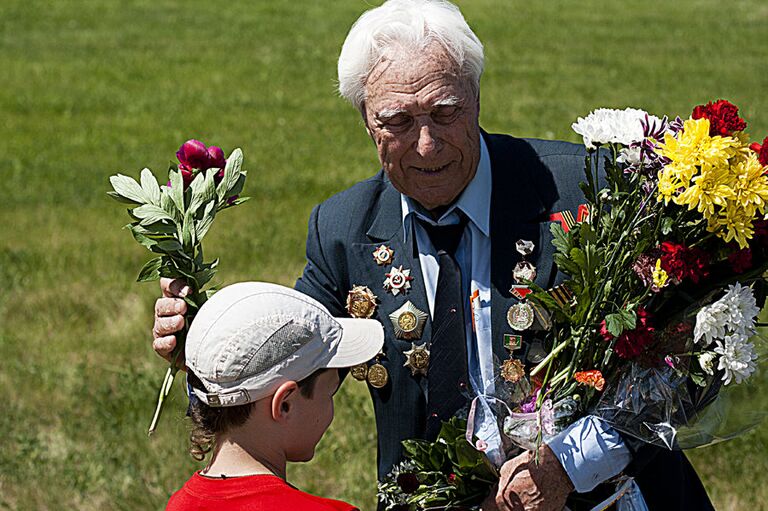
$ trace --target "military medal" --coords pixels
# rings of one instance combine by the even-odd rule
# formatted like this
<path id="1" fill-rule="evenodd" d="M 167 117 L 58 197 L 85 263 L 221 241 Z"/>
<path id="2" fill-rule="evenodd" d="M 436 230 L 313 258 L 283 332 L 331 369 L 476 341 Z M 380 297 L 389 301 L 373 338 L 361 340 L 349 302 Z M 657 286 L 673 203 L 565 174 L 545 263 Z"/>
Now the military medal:
<path id="1" fill-rule="evenodd" d="M 405 294 L 411 287 L 410 282 L 414 279 L 410 275 L 411 269 L 403 269 L 402 265 L 399 267 L 392 266 L 392 267 L 389 273 L 385 274 L 386 278 L 384 282 L 384 286 L 385 290 L 390 291 L 396 296 L 401 292 Z"/>
<path id="2" fill-rule="evenodd" d="M 366 319 L 371 318 L 375 311 L 377 298 L 367 286 L 355 286 L 349 291 L 346 302 L 346 311 L 353 317 Z"/>
<path id="3" fill-rule="evenodd" d="M 426 346 L 426 343 L 418 345 L 412 342 L 410 350 L 403 352 L 406 357 L 406 361 L 403 367 L 408 367 L 411 371 L 413 377 L 419 374 L 426 375 L 429 364 L 429 359 L 430 353 Z"/>
<path id="4" fill-rule="evenodd" d="M 529 363 L 533 364 L 537 364 L 541 362 L 546 357 L 547 353 L 543 346 L 543 342 L 539 339 L 535 339 L 530 345 L 526 358 Z"/>
<path id="5" fill-rule="evenodd" d="M 350 367 L 350 373 L 355 380 L 361 381 L 365 381 L 367 377 L 368 373 L 368 365 L 365 363 Z"/>
<path id="6" fill-rule="evenodd" d="M 522 284 L 526 282 L 535 280 L 537 273 L 535 265 L 526 260 L 526 257 L 534 252 L 535 244 L 531 241 L 521 239 L 516 242 L 516 251 L 522 256 L 522 260 L 516 264 L 513 270 L 513 279 L 518 284 Z"/>
<path id="7" fill-rule="evenodd" d="M 501 375 L 504 380 L 510 383 L 516 383 L 522 379 L 525 375 L 524 365 L 518 360 L 513 358 L 503 361 L 501 368 Z"/>
<path id="8" fill-rule="evenodd" d="M 534 321 L 535 315 L 534 310 L 531 305 L 525 302 L 521 302 L 511 306 L 508 310 L 507 315 L 507 320 L 510 327 L 517 331 L 523 331 L 531 327 Z"/>
<path id="9" fill-rule="evenodd" d="M 425 324 L 426 324 L 427 314 L 415 307 L 411 301 L 407 301 L 404 305 L 389 315 L 395 334 L 398 339 L 404 339 L 409 340 L 421 338 Z"/>
<path id="10" fill-rule="evenodd" d="M 394 251 L 390 248 L 382 244 L 374 250 L 373 255 L 375 262 L 380 266 L 386 265 L 391 263 L 393 257 Z"/>
<path id="11" fill-rule="evenodd" d="M 389 378 L 388 371 L 383 365 L 379 363 L 379 358 L 384 354 L 380 353 L 376 358 L 376 362 L 367 369 L 367 379 L 369 384 L 376 389 L 380 389 L 387 385 Z"/>
<path id="12" fill-rule="evenodd" d="M 504 348 L 511 352 L 521 348 L 522 346 L 523 339 L 522 335 L 516 334 L 504 334 L 503 338 L 503 342 Z"/>
<path id="13" fill-rule="evenodd" d="M 513 270 L 513 278 L 516 282 L 520 284 L 527 281 L 534 281 L 537 275 L 536 267 L 531 263 L 524 260 L 517 263 Z"/>

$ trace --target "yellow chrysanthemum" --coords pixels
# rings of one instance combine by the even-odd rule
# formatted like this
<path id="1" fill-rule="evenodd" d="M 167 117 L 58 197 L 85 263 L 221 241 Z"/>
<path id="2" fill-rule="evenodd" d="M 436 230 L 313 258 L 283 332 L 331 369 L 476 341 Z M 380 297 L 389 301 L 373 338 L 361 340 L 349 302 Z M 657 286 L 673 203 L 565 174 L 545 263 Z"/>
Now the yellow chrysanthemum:
<path id="1" fill-rule="evenodd" d="M 701 173 L 693 177 L 691 186 L 687 187 L 682 193 L 673 199 L 677 205 L 686 205 L 690 210 L 694 209 L 708 217 L 715 214 L 715 206 L 725 206 L 726 200 L 734 197 L 734 193 L 731 187 L 732 183 L 732 176 L 727 167 L 714 167 L 704 164 L 701 168 Z"/>
<path id="2" fill-rule="evenodd" d="M 742 161 L 731 167 L 731 172 L 734 178 L 732 187 L 734 192 L 733 201 L 741 207 L 747 210 L 752 210 L 752 216 L 757 211 L 764 212 L 768 201 L 768 176 L 764 175 L 764 168 L 760 163 L 756 154 L 750 150 L 750 154 Z"/>
<path id="3" fill-rule="evenodd" d="M 658 192 L 657 199 L 659 202 L 664 201 L 665 206 L 673 199 L 679 189 L 687 186 L 688 182 L 683 183 L 679 178 L 679 175 L 672 169 L 666 168 L 658 173 Z"/>
<path id="4" fill-rule="evenodd" d="M 753 222 L 754 214 L 750 214 L 746 209 L 739 208 L 737 204 L 733 202 L 733 207 L 727 207 L 716 217 L 709 222 L 708 229 L 710 232 L 714 232 L 727 243 L 732 241 L 736 241 L 740 248 L 748 248 L 748 239 L 751 239 L 754 233 Z"/>
<path id="5" fill-rule="evenodd" d="M 652 277 L 654 288 L 661 289 L 665 287 L 668 281 L 668 275 L 666 271 L 661 267 L 661 259 L 657 259 L 655 266 L 655 268 L 652 273 Z"/>
<path id="6" fill-rule="evenodd" d="M 733 137 L 709 136 L 709 130 L 710 124 L 707 118 L 691 119 L 684 122 L 683 131 L 676 137 L 669 133 L 665 134 L 664 141 L 657 150 L 658 153 L 676 163 L 691 166 L 709 165 L 713 167 L 727 166 L 730 158 L 736 155 L 742 145 L 739 140 Z"/>

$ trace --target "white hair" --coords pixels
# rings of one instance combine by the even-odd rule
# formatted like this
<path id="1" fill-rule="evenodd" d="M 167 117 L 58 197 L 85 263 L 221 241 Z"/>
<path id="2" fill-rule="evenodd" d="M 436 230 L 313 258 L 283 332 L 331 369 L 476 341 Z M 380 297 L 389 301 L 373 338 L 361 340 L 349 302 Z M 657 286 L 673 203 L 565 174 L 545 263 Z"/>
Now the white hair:
<path id="1" fill-rule="evenodd" d="M 353 25 L 343 45 L 338 62 L 339 93 L 362 112 L 365 99 L 365 85 L 371 71 L 384 58 L 391 57 L 393 51 L 400 51 L 404 48 L 422 49 L 434 42 L 439 42 L 457 64 L 460 71 L 469 81 L 475 94 L 479 91 L 479 84 L 484 65 L 483 45 L 470 28 L 457 6 L 445 0 L 388 0 L 378 7 L 365 12 Z"/>

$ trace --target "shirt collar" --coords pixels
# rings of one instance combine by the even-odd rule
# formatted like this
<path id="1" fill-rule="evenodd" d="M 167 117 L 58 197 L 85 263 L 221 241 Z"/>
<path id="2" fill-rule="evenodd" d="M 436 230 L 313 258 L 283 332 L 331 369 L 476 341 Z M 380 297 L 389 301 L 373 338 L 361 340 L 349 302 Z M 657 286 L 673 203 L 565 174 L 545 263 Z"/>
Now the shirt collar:
<path id="1" fill-rule="evenodd" d="M 406 220 L 413 214 L 431 223 L 444 224 L 451 224 L 456 216 L 453 212 L 456 208 L 460 209 L 469 219 L 486 237 L 490 236 L 490 200 L 492 188 L 490 155 L 486 144 L 481 134 L 480 139 L 480 158 L 475 175 L 456 201 L 450 207 L 436 222 L 425 212 L 423 208 L 409 197 L 401 193 L 403 228 L 407 238 Z"/>

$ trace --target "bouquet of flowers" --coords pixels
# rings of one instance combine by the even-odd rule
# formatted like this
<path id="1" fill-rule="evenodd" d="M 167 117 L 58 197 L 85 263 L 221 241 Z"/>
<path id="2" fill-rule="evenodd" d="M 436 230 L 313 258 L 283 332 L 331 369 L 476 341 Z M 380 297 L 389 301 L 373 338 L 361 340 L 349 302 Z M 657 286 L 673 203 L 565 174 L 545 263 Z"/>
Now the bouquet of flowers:
<path id="1" fill-rule="evenodd" d="M 203 289 L 215 275 L 218 259 L 206 262 L 203 253 L 202 241 L 209 230 L 217 213 L 245 202 L 249 198 L 239 197 L 245 182 L 246 172 L 242 170 L 242 150 L 236 149 L 226 159 L 221 148 L 215 146 L 207 147 L 200 141 L 190 140 L 182 145 L 176 155 L 180 164 L 171 164 L 166 185 L 160 186 L 149 168 L 142 170 L 139 182 L 130 177 L 119 174 L 109 177 L 113 190 L 106 193 L 116 200 L 130 205 L 128 213 L 132 221 L 126 227 L 138 243 L 157 255 L 146 263 L 140 271 L 137 280 L 141 282 L 153 281 L 163 277 L 184 279 L 191 290 L 184 299 L 189 307 L 185 317 L 185 328 L 176 335 L 177 343 L 172 355 L 172 361 L 161 386 L 155 411 L 149 429 L 149 435 L 155 430 L 165 400 L 171 389 L 178 366 L 179 358 L 183 353 L 186 332 L 198 309 L 214 291 Z"/>
<path id="2" fill-rule="evenodd" d="M 757 369 L 756 318 L 765 299 L 765 273 L 768 268 L 768 222 L 765 218 L 768 196 L 768 137 L 760 144 L 751 144 L 736 106 L 723 99 L 696 107 L 688 120 L 659 118 L 642 111 L 597 109 L 572 125 L 586 145 L 585 181 L 581 183 L 589 213 L 576 225 L 551 224 L 556 264 L 564 277 L 557 296 L 526 281 L 532 292 L 526 297 L 548 316 L 547 356 L 526 374 L 522 365 L 499 378 L 498 397 L 508 411 L 497 417 L 505 437 L 521 448 L 532 450 L 584 415 L 596 415 L 627 436 L 670 449 L 697 447 L 735 436 L 756 425 L 763 414 L 748 412 L 726 428 L 723 401 L 728 386 L 746 381 Z M 428 480 L 418 465 L 412 471 L 425 485 L 410 493 L 409 509 L 420 509 L 416 495 L 429 491 Z"/>

